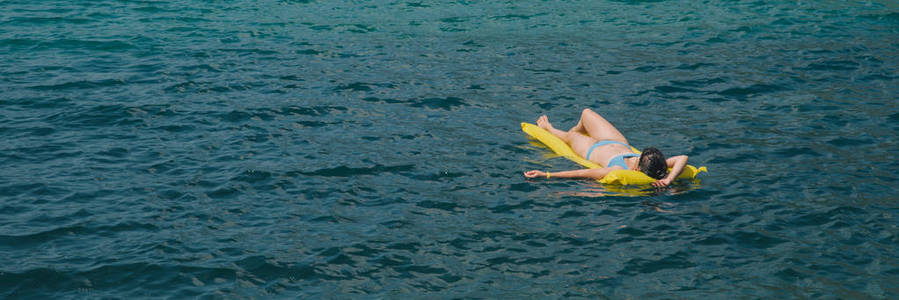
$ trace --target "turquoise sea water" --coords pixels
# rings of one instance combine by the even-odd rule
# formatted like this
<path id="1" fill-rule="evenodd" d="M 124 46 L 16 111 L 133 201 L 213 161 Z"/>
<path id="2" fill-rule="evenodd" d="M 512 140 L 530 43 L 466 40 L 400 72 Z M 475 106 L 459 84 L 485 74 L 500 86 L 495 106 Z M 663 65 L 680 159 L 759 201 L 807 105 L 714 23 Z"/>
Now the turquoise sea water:
<path id="1" fill-rule="evenodd" d="M 899 69 L 899 6 L 886 1 L 438 1 L 6 1 L 0 5 L 0 298 L 472 298 L 899 298 L 899 162 Z M 582 108 L 594 108 L 618 126 L 636 146 L 656 146 L 669 154 L 689 154 L 691 164 L 710 167 L 699 184 L 682 184 L 641 197 L 624 197 L 588 180 L 525 180 L 521 172 L 531 169 L 565 170 L 578 167 L 529 142 L 518 125 L 547 113 L 559 128 L 572 127 Z"/>

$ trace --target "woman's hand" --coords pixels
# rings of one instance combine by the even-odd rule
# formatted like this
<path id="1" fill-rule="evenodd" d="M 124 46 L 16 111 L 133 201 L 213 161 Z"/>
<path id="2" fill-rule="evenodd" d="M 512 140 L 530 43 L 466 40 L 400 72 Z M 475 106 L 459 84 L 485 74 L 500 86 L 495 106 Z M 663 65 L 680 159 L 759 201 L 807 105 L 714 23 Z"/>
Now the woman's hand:
<path id="1" fill-rule="evenodd" d="M 688 160 L 688 156 L 684 155 L 681 155 L 673 157 L 667 159 L 666 162 L 668 166 L 671 170 L 665 178 L 656 181 L 652 183 L 653 186 L 658 187 L 666 187 L 675 179 L 680 175 L 686 165 Z"/>
<path id="2" fill-rule="evenodd" d="M 546 176 L 546 173 L 542 171 L 536 170 L 530 170 L 532 171 L 528 171 L 524 172 L 524 176 L 528 178 L 533 178 L 542 177 Z"/>
<path id="3" fill-rule="evenodd" d="M 662 179 L 661 179 L 654 182 L 651 184 L 655 187 L 665 187 L 669 185 L 673 179 L 667 177 Z"/>

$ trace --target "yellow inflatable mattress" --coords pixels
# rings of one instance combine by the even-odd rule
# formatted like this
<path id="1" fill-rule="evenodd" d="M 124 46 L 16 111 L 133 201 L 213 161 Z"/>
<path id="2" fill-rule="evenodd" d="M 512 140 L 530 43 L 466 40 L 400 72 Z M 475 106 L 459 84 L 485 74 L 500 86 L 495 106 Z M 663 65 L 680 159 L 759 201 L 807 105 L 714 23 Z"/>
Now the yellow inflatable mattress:
<path id="1" fill-rule="evenodd" d="M 603 166 L 578 156 L 569 145 L 557 137 L 545 130 L 533 124 L 521 122 L 522 130 L 530 136 L 540 141 L 558 155 L 566 158 L 587 168 L 599 168 Z M 656 180 L 641 172 L 630 170 L 616 170 L 609 173 L 598 182 L 605 184 L 622 185 L 649 185 Z M 701 167 L 697 168 L 691 165 L 687 165 L 677 179 L 689 179 L 694 178 L 701 172 L 707 172 L 707 167 Z M 635 153 L 641 153 L 638 149 L 631 147 Z"/>

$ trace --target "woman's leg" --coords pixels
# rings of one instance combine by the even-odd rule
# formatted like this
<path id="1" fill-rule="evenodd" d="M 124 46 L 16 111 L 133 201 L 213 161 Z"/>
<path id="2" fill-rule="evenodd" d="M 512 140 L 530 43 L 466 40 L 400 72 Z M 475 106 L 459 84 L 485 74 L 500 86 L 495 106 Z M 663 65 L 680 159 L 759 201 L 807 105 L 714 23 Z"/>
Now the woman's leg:
<path id="1" fill-rule="evenodd" d="M 584 109 L 582 112 L 581 117 L 577 125 L 570 130 L 577 132 L 586 132 L 588 135 L 597 140 L 610 140 L 622 142 L 627 144 L 627 141 L 623 134 L 609 122 L 597 113 L 590 109 Z"/>
<path id="2" fill-rule="evenodd" d="M 569 129 L 569 132 L 576 132 L 584 135 L 588 135 L 589 137 L 589 134 L 584 127 L 581 119 L 579 119 L 577 124 L 573 127 Z"/>
<path id="3" fill-rule="evenodd" d="M 568 132 L 556 129 L 550 124 L 546 115 L 540 116 L 537 121 L 537 125 L 558 137 L 571 146 L 575 153 L 583 157 L 586 157 L 587 152 L 591 146 L 597 142 L 597 140 L 593 138 L 574 131 L 568 131 Z"/>

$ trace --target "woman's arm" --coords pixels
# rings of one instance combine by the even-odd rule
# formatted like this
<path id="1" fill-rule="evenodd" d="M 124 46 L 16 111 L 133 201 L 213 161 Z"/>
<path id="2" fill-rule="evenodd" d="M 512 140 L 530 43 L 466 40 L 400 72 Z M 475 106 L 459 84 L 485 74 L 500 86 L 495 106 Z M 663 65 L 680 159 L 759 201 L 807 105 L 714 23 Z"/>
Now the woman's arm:
<path id="1" fill-rule="evenodd" d="M 609 168 L 583 169 L 555 172 L 545 172 L 537 170 L 528 171 L 524 173 L 524 177 L 531 178 L 544 177 L 548 178 L 552 177 L 567 178 L 586 178 L 601 179 L 611 171 L 615 169 L 620 169 L 620 167 L 616 166 Z"/>
<path id="2" fill-rule="evenodd" d="M 664 178 L 656 181 L 652 185 L 658 187 L 663 187 L 668 185 L 675 179 L 680 175 L 686 165 L 688 160 L 688 156 L 684 155 L 680 155 L 666 159 L 667 166 L 671 168 L 671 170 L 668 175 Z"/>

